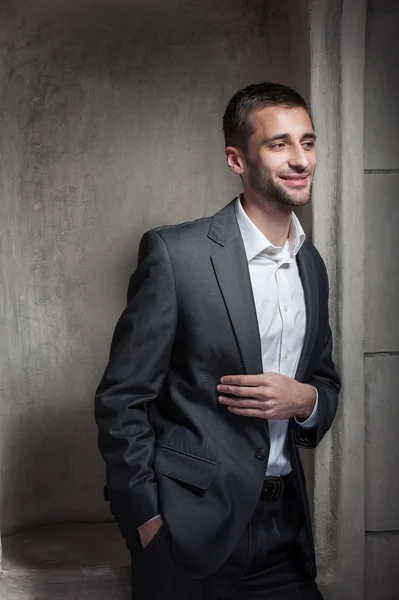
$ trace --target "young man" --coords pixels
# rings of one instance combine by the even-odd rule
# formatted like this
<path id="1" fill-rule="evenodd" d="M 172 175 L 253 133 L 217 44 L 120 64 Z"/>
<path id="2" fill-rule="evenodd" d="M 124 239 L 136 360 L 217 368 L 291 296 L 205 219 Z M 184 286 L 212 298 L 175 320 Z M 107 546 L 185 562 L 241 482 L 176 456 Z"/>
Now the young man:
<path id="1" fill-rule="evenodd" d="M 216 600 L 314 600 L 322 597 L 315 583 L 315 561 L 305 484 L 298 447 L 315 448 L 331 425 L 336 411 L 340 383 L 330 355 L 332 346 L 328 317 L 328 283 L 324 264 L 316 249 L 308 242 L 293 209 L 309 202 L 316 163 L 315 136 L 307 104 L 296 91 L 278 84 L 262 83 L 237 92 L 228 104 L 224 117 L 225 155 L 228 167 L 242 178 L 243 193 L 213 217 L 147 232 L 140 243 L 138 267 L 130 281 L 127 307 L 117 325 L 112 344 L 110 361 L 96 395 L 96 417 L 99 429 L 99 446 L 107 465 L 107 486 L 111 510 L 132 555 L 133 599 Z"/>

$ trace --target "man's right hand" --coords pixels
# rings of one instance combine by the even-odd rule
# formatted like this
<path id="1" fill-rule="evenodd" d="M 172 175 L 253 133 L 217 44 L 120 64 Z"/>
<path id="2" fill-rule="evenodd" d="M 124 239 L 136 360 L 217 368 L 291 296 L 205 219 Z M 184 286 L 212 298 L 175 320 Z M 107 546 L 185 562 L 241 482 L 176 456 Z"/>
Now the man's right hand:
<path id="1" fill-rule="evenodd" d="M 148 545 L 156 534 L 163 524 L 162 517 L 158 517 L 145 523 L 138 528 L 138 530 L 140 537 L 141 544 L 143 549 Z"/>

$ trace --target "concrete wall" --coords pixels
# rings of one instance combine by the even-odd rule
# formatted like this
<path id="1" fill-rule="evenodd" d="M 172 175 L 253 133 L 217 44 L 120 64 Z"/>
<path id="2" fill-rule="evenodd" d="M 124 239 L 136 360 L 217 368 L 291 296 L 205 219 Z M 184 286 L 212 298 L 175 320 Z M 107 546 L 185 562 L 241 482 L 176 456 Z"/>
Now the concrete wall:
<path id="1" fill-rule="evenodd" d="M 365 600 L 380 598 L 395 600 L 399 599 L 399 487 L 397 459 L 399 452 L 398 426 L 399 422 L 398 390 L 399 386 L 399 236 L 399 137 L 399 114 L 397 101 L 399 94 L 399 5 L 396 0 L 368 0 L 365 94 L 365 323 L 366 441 L 366 541 Z"/>
<path id="2" fill-rule="evenodd" d="M 399 600 L 399 495 L 397 459 L 399 448 L 397 429 L 399 414 L 397 397 L 399 384 L 398 255 L 399 212 L 398 207 L 399 172 L 398 113 L 397 100 L 399 92 L 399 4 L 394 0 L 322 0 L 310 4 L 311 92 L 316 126 L 322 125 L 318 141 L 318 153 L 322 163 L 315 184 L 316 201 L 313 208 L 315 242 L 328 262 L 336 357 L 343 383 L 338 414 L 333 429 L 315 454 L 315 529 L 320 581 L 327 600 Z"/>
<path id="3" fill-rule="evenodd" d="M 339 407 L 333 427 L 315 452 L 314 525 L 320 587 L 326 600 L 360 600 L 364 598 L 364 370 L 364 223 L 363 104 L 365 37 L 367 5 L 365 0 L 319 0 L 310 4 L 311 95 L 318 138 L 318 170 L 315 182 L 315 199 L 313 209 L 314 240 L 326 262 L 330 280 L 330 312 L 333 331 L 335 360 L 342 379 Z"/>
<path id="4" fill-rule="evenodd" d="M 155 1 L 139 0 L 71 0 L 64 2 L 12 0 L 0 3 L 0 198 L 1 247 L 0 398 L 0 530 L 4 533 L 33 524 L 63 520 L 109 518 L 102 499 L 103 465 L 96 448 L 96 432 L 92 415 L 92 396 L 106 362 L 112 328 L 124 304 L 128 276 L 135 266 L 137 245 L 142 232 L 153 226 L 191 219 L 215 212 L 237 192 L 238 184 L 224 167 L 220 117 L 232 92 L 249 83 L 270 79 L 293 85 L 306 95 L 308 90 L 307 3 L 254 0 Z"/>

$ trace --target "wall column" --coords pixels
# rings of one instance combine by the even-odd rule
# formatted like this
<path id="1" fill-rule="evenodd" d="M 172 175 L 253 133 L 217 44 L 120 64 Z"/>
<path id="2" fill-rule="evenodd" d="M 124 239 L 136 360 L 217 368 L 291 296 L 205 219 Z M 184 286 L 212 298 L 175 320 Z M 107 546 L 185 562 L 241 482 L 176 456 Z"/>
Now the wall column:
<path id="1" fill-rule="evenodd" d="M 338 414 L 333 428 L 315 454 L 314 520 L 316 547 L 318 557 L 320 586 L 328 600 L 363 599 L 365 529 L 364 516 L 364 394 L 363 354 L 364 332 L 363 289 L 364 284 L 363 151 L 363 89 L 365 54 L 366 0 L 319 0 L 309 4 L 311 61 L 311 101 L 318 141 L 318 169 L 314 187 L 313 226 L 314 243 L 326 261 L 330 279 L 330 307 L 335 346 L 335 358 L 343 383 Z"/>

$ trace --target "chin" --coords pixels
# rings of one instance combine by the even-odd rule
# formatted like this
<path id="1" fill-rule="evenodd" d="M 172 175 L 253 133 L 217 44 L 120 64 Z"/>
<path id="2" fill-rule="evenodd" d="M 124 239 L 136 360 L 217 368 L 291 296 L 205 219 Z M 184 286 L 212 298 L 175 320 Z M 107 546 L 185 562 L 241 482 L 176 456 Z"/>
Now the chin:
<path id="1" fill-rule="evenodd" d="M 302 198 L 301 200 L 297 199 L 298 200 L 292 200 L 291 206 L 306 206 L 307 203 L 308 205 L 310 201 L 310 197 L 308 198 Z"/>
<path id="2" fill-rule="evenodd" d="M 300 194 L 288 194 L 284 189 L 283 193 L 279 194 L 278 199 L 280 203 L 294 207 L 303 206 L 309 203 L 311 197 L 310 192 Z"/>
<path id="3" fill-rule="evenodd" d="M 309 193 L 306 197 L 298 198 L 291 198 L 293 205 L 298 206 L 306 205 L 310 200 L 310 195 Z"/>

